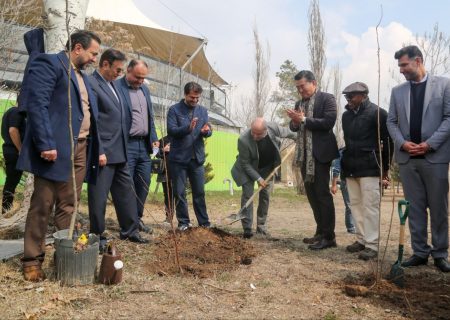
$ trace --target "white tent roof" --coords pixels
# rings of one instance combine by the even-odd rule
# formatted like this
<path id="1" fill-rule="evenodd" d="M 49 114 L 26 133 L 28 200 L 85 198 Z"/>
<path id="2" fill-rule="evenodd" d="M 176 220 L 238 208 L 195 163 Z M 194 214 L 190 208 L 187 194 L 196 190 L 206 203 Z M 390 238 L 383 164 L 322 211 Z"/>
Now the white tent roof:
<path id="1" fill-rule="evenodd" d="M 147 27 L 168 31 L 168 30 L 154 22 L 142 13 L 136 6 L 132 0 L 90 0 L 87 11 L 87 16 L 100 20 L 124 23 L 137 25 Z"/>

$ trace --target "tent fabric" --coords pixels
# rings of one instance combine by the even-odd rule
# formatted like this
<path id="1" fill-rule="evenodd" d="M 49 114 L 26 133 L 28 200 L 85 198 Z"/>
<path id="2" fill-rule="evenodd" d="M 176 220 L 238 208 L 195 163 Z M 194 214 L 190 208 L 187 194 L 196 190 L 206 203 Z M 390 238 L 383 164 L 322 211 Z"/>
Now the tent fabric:
<path id="1" fill-rule="evenodd" d="M 112 21 L 108 21 L 126 30 L 135 36 L 132 46 L 135 53 L 141 53 L 155 59 L 181 68 L 204 41 L 203 39 L 177 33 L 161 29 L 154 28 L 130 24 Z M 216 85 L 216 86 L 227 85 L 227 82 L 223 79 L 213 70 L 206 57 L 204 50 L 202 48 L 192 61 L 186 68 L 185 71 L 190 73 Z M 25 16 L 18 19 L 20 21 L 33 21 L 37 23 L 32 27 L 42 27 L 42 21 L 39 19 L 31 19 Z M 33 11 L 41 16 L 43 12 L 43 6 L 41 1 L 38 1 L 41 9 Z"/>

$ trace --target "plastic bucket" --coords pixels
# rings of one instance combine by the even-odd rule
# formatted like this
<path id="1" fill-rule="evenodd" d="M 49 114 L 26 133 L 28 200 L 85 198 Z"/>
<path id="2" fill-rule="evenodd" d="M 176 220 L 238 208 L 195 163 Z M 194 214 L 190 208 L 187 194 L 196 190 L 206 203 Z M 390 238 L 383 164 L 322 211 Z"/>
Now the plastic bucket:
<path id="1" fill-rule="evenodd" d="M 93 234 L 89 235 L 87 248 L 79 252 L 76 252 L 73 247 L 73 240 L 67 239 L 69 231 L 70 230 L 66 229 L 54 233 L 53 236 L 55 240 L 55 256 L 56 278 L 64 285 L 72 286 L 75 285 L 84 285 L 94 283 L 97 266 L 97 261 L 99 253 L 99 239 L 97 235 Z"/>

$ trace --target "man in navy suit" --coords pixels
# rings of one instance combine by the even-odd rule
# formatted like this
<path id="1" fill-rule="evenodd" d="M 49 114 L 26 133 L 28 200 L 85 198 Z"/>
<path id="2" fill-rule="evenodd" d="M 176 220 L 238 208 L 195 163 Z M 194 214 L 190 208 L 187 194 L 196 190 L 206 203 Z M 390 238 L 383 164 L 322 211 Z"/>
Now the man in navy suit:
<path id="1" fill-rule="evenodd" d="M 100 39 L 93 32 L 79 31 L 71 35 L 71 48 L 67 42 L 66 50 L 56 54 L 40 54 L 33 60 L 26 75 L 28 86 L 26 110 L 29 125 L 26 129 L 24 141 L 18 161 L 18 169 L 35 174 L 34 189 L 25 227 L 23 267 L 25 280 L 40 281 L 46 277 L 41 268 L 45 253 L 44 248 L 49 216 L 55 207 L 54 221 L 57 229 L 65 229 L 69 227 L 74 208 L 70 135 L 68 121 L 68 88 L 70 88 L 72 112 L 72 130 L 74 146 L 74 162 L 76 179 L 77 197 L 80 196 L 83 178 L 94 183 L 99 160 L 96 121 L 98 114 L 97 106 L 86 75 L 80 71 L 86 66 L 95 62 L 100 48 Z M 68 69 L 71 73 L 69 81 Z"/>
<path id="2" fill-rule="evenodd" d="M 186 182 L 188 177 L 191 185 L 194 211 L 198 221 L 199 226 L 209 227 L 210 223 L 206 208 L 204 186 L 204 165 L 205 160 L 204 139 L 212 134 L 211 128 L 208 122 L 208 114 L 206 108 L 198 104 L 203 89 L 200 85 L 194 82 L 188 82 L 184 88 L 184 98 L 178 103 L 170 107 L 167 116 L 167 128 L 171 143 L 171 149 L 169 155 L 169 163 L 176 207 L 176 214 L 178 221 L 178 228 L 182 231 L 186 230 L 190 225 L 186 196 Z"/>
<path id="3" fill-rule="evenodd" d="M 137 204 L 131 187 L 133 182 L 128 169 L 126 147 L 128 135 L 125 118 L 125 110 L 114 81 L 122 73 L 126 56 L 121 52 L 114 49 L 107 49 L 100 58 L 99 68 L 89 78 L 92 89 L 96 98 L 99 112 L 98 123 L 98 128 L 100 139 L 99 173 L 96 184 L 88 184 L 88 199 L 90 223 L 90 232 L 100 236 L 100 251 L 104 250 L 106 246 L 106 238 L 101 235 L 105 230 L 105 212 L 108 193 L 111 192 L 113 201 L 120 227 L 120 238 L 139 243 L 149 243 L 146 239 L 140 238 L 138 227 Z"/>
<path id="4" fill-rule="evenodd" d="M 144 232 L 151 233 L 152 229 L 144 224 L 142 220 L 145 202 L 149 191 L 151 171 L 151 161 L 150 156 L 153 148 L 159 148 L 159 143 L 155 128 L 153 110 L 150 93 L 149 89 L 143 84 L 146 76 L 148 75 L 148 66 L 145 61 L 132 59 L 129 63 L 126 76 L 117 81 L 117 86 L 126 109 L 125 116 L 128 138 L 127 147 L 128 165 L 134 184 L 135 197 L 137 200 L 137 214 L 139 218 L 139 230 Z"/>

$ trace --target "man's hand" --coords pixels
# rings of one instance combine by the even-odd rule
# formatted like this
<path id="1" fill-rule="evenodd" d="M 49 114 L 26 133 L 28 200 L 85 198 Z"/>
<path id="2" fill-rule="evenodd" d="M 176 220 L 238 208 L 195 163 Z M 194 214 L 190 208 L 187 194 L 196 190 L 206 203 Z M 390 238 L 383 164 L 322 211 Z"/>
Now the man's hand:
<path id="1" fill-rule="evenodd" d="M 410 141 L 407 141 L 403 143 L 402 148 L 405 151 L 411 154 L 411 153 L 416 147 L 418 145 Z"/>
<path id="2" fill-rule="evenodd" d="M 47 161 L 52 161 L 52 162 L 56 161 L 57 157 L 57 150 L 53 149 L 51 150 L 42 151 L 40 155 L 42 159 L 46 160 Z"/>
<path id="3" fill-rule="evenodd" d="M 191 132 L 196 126 L 198 121 L 198 120 L 197 116 L 196 118 L 195 116 L 191 121 L 189 129 L 190 129 Z"/>
<path id="4" fill-rule="evenodd" d="M 418 156 L 426 154 L 431 148 L 429 144 L 425 142 L 418 144 L 412 143 L 414 142 L 406 141 L 402 146 L 402 148 L 406 151 L 412 156 Z"/>
<path id="5" fill-rule="evenodd" d="M 152 143 L 152 147 L 157 148 L 159 148 L 160 144 L 159 141 L 156 141 Z"/>
<path id="6" fill-rule="evenodd" d="M 263 188 L 266 188 L 267 186 L 267 184 L 263 178 L 259 178 L 257 181 L 258 185 Z"/>
<path id="7" fill-rule="evenodd" d="M 209 124 L 207 123 L 201 128 L 200 132 L 201 130 L 201 134 L 206 134 L 209 130 L 210 132 L 211 128 Z"/>
<path id="8" fill-rule="evenodd" d="M 105 154 L 101 154 L 99 157 L 99 166 L 102 167 L 106 165 L 107 163 L 107 158 Z"/>
<path id="9" fill-rule="evenodd" d="M 413 151 L 413 154 L 410 155 L 423 155 L 427 153 L 430 149 L 431 148 L 428 143 L 424 142 L 421 143 L 417 145 L 416 146 Z"/>
<path id="10" fill-rule="evenodd" d="M 332 185 L 330 189 L 331 192 L 334 196 L 337 192 L 337 185 Z"/>
<path id="11" fill-rule="evenodd" d="M 294 123 L 298 125 L 299 124 L 303 121 L 304 117 L 305 116 L 303 111 L 299 111 L 291 109 L 287 109 L 286 111 L 287 115 Z"/>

